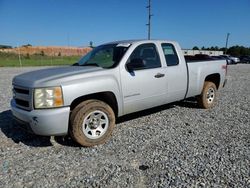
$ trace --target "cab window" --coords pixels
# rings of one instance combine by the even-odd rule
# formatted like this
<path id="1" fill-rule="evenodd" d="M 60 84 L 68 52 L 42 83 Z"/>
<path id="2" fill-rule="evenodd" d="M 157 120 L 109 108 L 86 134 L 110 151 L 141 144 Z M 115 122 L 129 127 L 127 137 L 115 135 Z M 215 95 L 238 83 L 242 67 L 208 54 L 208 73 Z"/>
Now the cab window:
<path id="1" fill-rule="evenodd" d="M 179 64 L 179 59 L 175 49 L 173 45 L 168 43 L 164 43 L 160 46 L 162 46 L 163 51 L 167 65 L 168 66 L 174 66 Z"/>
<path id="2" fill-rule="evenodd" d="M 159 56 L 157 51 L 156 48 L 155 44 L 151 43 L 147 43 L 149 44 L 144 44 L 140 45 L 137 47 L 135 49 L 132 53 L 129 59 L 130 62 L 133 59 L 142 59 L 144 61 L 145 65 L 145 66 L 139 69 L 142 70 L 140 69 L 145 69 L 156 68 L 161 67 L 161 64 Z"/>

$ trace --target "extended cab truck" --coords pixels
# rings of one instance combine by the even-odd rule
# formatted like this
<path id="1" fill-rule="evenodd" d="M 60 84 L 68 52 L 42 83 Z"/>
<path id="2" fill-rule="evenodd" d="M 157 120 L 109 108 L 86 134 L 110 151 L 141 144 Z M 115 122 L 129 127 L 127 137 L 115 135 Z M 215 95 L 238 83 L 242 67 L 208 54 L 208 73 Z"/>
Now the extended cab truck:
<path id="1" fill-rule="evenodd" d="M 36 134 L 41 135 L 65 135 L 69 133 L 77 142 L 84 146 L 91 146 L 103 143 L 108 139 L 115 125 L 115 119 L 126 114 L 181 100 L 190 97 L 197 96 L 198 104 L 204 108 L 211 108 L 215 103 L 217 95 L 217 90 L 223 86 L 225 81 L 227 66 L 225 60 L 200 61 L 186 63 L 180 47 L 176 42 L 156 40 L 134 40 L 132 41 L 123 41 L 108 43 L 97 47 L 81 59 L 74 66 L 45 69 L 22 74 L 17 76 L 13 80 L 13 97 L 11 104 L 13 116 L 27 128 Z"/>

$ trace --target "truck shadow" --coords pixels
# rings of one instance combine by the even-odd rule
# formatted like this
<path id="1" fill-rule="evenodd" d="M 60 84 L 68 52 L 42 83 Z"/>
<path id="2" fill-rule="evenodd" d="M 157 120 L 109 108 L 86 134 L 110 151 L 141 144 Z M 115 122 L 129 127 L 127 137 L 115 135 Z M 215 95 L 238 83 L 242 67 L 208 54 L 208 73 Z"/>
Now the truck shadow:
<path id="1" fill-rule="evenodd" d="M 199 104 L 198 106 L 197 99 L 195 97 L 191 97 L 193 98 L 190 98 L 180 101 L 173 103 L 177 106 L 188 108 L 193 108 L 200 109 Z"/>
<path id="2" fill-rule="evenodd" d="M 7 138 L 11 138 L 17 144 L 21 142 L 22 143 L 28 146 L 38 147 L 42 147 L 51 146 L 50 139 L 49 137 L 38 136 L 27 132 L 21 128 L 18 124 L 14 123 L 13 119 L 12 118 L 12 114 L 10 110 L 8 110 L 0 113 L 0 128 L 2 132 Z"/>
<path id="3" fill-rule="evenodd" d="M 199 109 L 199 107 L 197 103 L 195 98 L 190 98 L 182 101 L 175 102 L 160 106 L 145 110 L 129 114 L 118 118 L 116 122 L 117 124 L 131 120 L 141 117 L 147 116 L 161 111 L 167 110 L 173 108 L 177 106 L 187 108 L 195 108 Z"/>
<path id="4" fill-rule="evenodd" d="M 0 113 L 0 129 L 4 135 L 8 138 L 12 139 L 13 141 L 14 142 L 18 144 L 21 143 L 28 146 L 37 147 L 45 147 L 52 146 L 55 144 L 51 142 L 51 137 L 45 136 L 41 136 L 35 135 L 26 131 L 23 129 L 16 123 L 13 120 L 12 114 L 10 110 L 8 110 Z M 75 147 L 79 147 L 80 146 L 67 136 L 63 137 L 55 137 L 54 140 L 59 144 L 67 146 Z"/>
<path id="5" fill-rule="evenodd" d="M 16 123 L 12 120 L 12 114 L 10 110 L 8 110 L 0 113 L 0 129 L 3 134 L 8 138 L 11 138 L 16 144 L 22 143 L 25 145 L 35 147 L 43 147 L 54 146 L 52 145 L 56 144 L 51 142 L 51 137 L 41 136 L 35 135 L 28 132 L 23 129 Z M 188 108 L 199 108 L 197 103 L 195 100 L 195 98 L 191 98 L 183 101 L 173 103 L 160 106 L 134 113 L 123 116 L 118 118 L 116 122 L 118 124 L 135 119 L 141 117 L 147 116 L 161 111 L 166 110 L 173 108 L 177 106 Z M 71 147 L 81 147 L 81 146 L 70 138 L 70 136 L 56 136 L 54 139 L 55 142 L 61 145 Z"/>
<path id="6" fill-rule="evenodd" d="M 135 119 L 153 114 L 161 111 L 166 110 L 173 108 L 177 106 L 188 108 L 199 108 L 195 98 L 189 98 L 191 99 L 186 99 L 183 101 L 176 102 L 164 105 L 163 105 L 149 109 L 138 112 L 133 113 L 117 118 L 116 123 L 117 124 L 118 124 Z M 69 136 L 65 136 L 63 137 L 55 137 L 55 141 L 60 144 L 65 146 L 74 147 L 83 147 L 77 143 Z"/>
<path id="7" fill-rule="evenodd" d="M 173 104 L 167 104 L 165 105 L 164 105 L 156 107 L 141 111 L 132 113 L 127 115 L 122 116 L 118 118 L 117 118 L 116 122 L 117 124 L 121 123 L 135 119 L 146 116 L 159 112 L 165 110 L 175 107 L 174 106 Z"/>

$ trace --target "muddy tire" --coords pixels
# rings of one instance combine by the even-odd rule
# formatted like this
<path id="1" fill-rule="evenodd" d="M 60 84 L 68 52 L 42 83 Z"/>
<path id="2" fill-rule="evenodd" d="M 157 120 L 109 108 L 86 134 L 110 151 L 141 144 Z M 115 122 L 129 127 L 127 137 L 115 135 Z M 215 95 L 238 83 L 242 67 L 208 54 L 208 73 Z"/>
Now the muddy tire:
<path id="1" fill-rule="evenodd" d="M 89 147 L 92 146 L 102 144 L 108 140 L 115 126 L 115 115 L 111 107 L 107 104 L 101 101 L 97 100 L 88 100 L 81 103 L 75 107 L 71 114 L 70 119 L 70 134 L 73 139 L 77 142 L 83 146 Z"/>
<path id="2" fill-rule="evenodd" d="M 213 107 L 215 105 L 217 98 L 217 90 L 216 85 L 212 82 L 206 81 L 204 84 L 203 89 L 201 95 L 200 95 L 197 97 L 198 105 L 202 108 L 208 109 Z"/>

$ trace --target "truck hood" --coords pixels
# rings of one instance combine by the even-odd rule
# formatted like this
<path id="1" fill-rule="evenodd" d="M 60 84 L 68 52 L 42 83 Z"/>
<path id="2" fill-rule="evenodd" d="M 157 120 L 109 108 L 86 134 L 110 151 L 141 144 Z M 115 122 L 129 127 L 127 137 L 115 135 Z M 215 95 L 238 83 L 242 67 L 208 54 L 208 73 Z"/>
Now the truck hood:
<path id="1" fill-rule="evenodd" d="M 13 84 L 16 85 L 25 87 L 30 88 L 39 87 L 43 87 L 61 85 L 63 81 L 70 80 L 72 80 L 71 77 L 75 77 L 83 74 L 84 73 L 89 73 L 94 72 L 99 70 L 103 70 L 104 69 L 100 67 L 88 66 L 70 66 L 68 67 L 60 67 L 45 69 L 28 72 L 17 76 L 13 78 Z"/>

